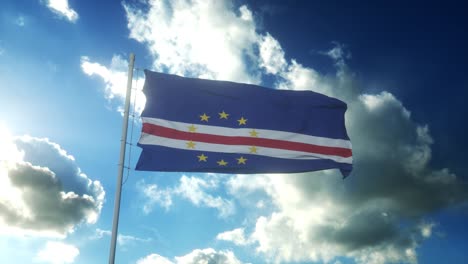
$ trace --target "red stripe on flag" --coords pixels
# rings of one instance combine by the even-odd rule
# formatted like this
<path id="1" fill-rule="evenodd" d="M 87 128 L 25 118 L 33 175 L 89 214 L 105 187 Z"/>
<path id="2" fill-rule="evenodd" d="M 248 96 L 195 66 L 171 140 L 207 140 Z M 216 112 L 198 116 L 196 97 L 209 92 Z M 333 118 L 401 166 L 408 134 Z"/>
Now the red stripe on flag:
<path id="1" fill-rule="evenodd" d="M 243 145 L 272 148 L 320 154 L 338 156 L 347 158 L 352 156 L 352 152 L 351 149 L 335 147 L 320 146 L 311 144 L 279 140 L 253 137 L 231 136 L 227 136 L 207 134 L 182 131 L 157 125 L 153 124 L 145 123 L 143 125 L 142 132 L 153 135 L 173 139 L 199 142 L 228 145 Z"/>

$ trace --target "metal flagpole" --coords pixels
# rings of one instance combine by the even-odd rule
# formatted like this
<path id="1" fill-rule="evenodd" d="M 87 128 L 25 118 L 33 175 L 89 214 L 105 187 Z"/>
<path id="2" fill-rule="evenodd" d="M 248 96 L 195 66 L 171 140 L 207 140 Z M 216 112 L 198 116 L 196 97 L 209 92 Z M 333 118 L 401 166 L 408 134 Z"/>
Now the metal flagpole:
<path id="1" fill-rule="evenodd" d="M 124 112 L 121 141 L 120 154 L 118 169 L 117 183 L 115 195 L 114 206 L 113 224 L 109 258 L 109 264 L 114 264 L 115 258 L 116 246 L 117 238 L 120 207 L 122 185 L 122 181 L 124 168 L 124 164 L 126 145 L 128 123 L 131 92 L 134 65 L 135 57 L 133 53 L 131 53 L 129 59 L 128 79 L 127 83 L 127 87 Z"/>

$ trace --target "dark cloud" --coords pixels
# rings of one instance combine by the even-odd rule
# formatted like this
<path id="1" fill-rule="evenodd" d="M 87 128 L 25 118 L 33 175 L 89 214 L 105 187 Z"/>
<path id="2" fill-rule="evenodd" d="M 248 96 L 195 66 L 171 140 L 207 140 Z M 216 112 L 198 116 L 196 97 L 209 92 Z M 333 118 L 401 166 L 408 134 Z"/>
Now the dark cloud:
<path id="1" fill-rule="evenodd" d="M 73 157 L 69 155 L 57 144 L 44 139 L 29 137 L 19 137 L 14 142 L 18 149 L 24 153 L 24 160 L 32 164 L 47 168 L 60 177 L 60 182 L 64 192 L 72 191 L 80 195 L 82 195 L 86 193 L 88 189 L 88 184 L 90 180 L 83 174 L 77 165 Z"/>
<path id="2" fill-rule="evenodd" d="M 43 232 L 50 234 L 64 235 L 71 230 L 78 224 L 84 221 L 91 223 L 95 222 L 101 210 L 104 197 L 104 190 L 98 181 L 91 181 L 77 166 L 73 157 L 69 155 L 57 144 L 53 143 L 46 139 L 41 139 L 30 137 L 17 138 L 14 142 L 19 152 L 23 152 L 23 161 L 17 161 L 8 167 L 7 173 L 9 182 L 7 187 L 7 193 L 15 193 L 19 195 L 14 198 L 6 196 L 6 199 L 0 200 L 0 218 L 7 227 L 26 231 Z"/>
<path id="3" fill-rule="evenodd" d="M 381 93 L 380 95 L 361 97 L 362 105 L 355 104 L 350 106 L 350 135 L 353 139 L 355 163 L 354 175 L 349 184 L 353 186 L 346 193 L 347 203 L 354 205 L 364 204 L 370 200 L 381 201 L 385 200 L 387 205 L 384 209 L 391 211 L 405 217 L 422 217 L 428 213 L 467 201 L 468 195 L 468 186 L 459 181 L 456 176 L 447 169 L 433 169 L 430 165 L 432 140 L 427 127 L 417 125 L 411 120 L 409 112 L 405 109 L 398 100 L 388 93 Z"/>
<path id="4" fill-rule="evenodd" d="M 369 211 L 365 212 L 361 212 L 353 215 L 344 221 L 344 225 L 347 228 L 334 228 L 324 229 L 323 236 L 328 238 L 335 243 L 339 243 L 345 246 L 349 251 L 357 250 L 364 247 L 372 247 L 391 240 L 395 240 L 397 237 L 399 232 L 393 221 L 387 216 L 381 213 L 377 213 L 374 211 Z M 403 245 L 407 247 L 410 245 Z"/>

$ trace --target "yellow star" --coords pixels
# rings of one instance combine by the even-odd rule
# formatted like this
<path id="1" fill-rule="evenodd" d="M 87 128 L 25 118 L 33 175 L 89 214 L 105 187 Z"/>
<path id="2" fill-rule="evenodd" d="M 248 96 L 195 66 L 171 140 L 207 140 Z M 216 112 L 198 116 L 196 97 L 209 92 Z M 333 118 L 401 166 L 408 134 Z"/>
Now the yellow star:
<path id="1" fill-rule="evenodd" d="M 259 133 L 254 130 L 256 129 L 253 129 L 253 130 L 249 132 L 252 137 L 258 137 L 258 135 Z"/>
<path id="2" fill-rule="evenodd" d="M 253 146 L 251 147 L 249 147 L 250 153 L 255 153 L 256 155 L 257 151 L 257 147 Z"/>
<path id="3" fill-rule="evenodd" d="M 247 119 L 244 119 L 244 117 L 241 117 L 241 119 L 237 120 L 239 123 L 239 125 L 246 125 Z"/>
<path id="4" fill-rule="evenodd" d="M 197 129 L 192 123 L 192 125 L 188 127 L 189 132 L 196 132 L 196 128 Z"/>
<path id="5" fill-rule="evenodd" d="M 198 156 L 197 156 L 199 160 L 198 159 L 199 162 L 204 161 L 202 162 L 207 162 L 207 158 L 209 158 L 203 154 L 202 154 Z"/>
<path id="6" fill-rule="evenodd" d="M 238 160 L 238 164 L 246 164 L 247 159 L 245 159 L 245 158 L 241 156 L 241 157 L 236 160 Z"/>
<path id="7" fill-rule="evenodd" d="M 207 113 L 202 114 L 204 115 L 200 115 L 201 121 L 205 121 L 207 122 L 210 120 L 207 120 L 211 117 L 205 114 Z"/>
<path id="8" fill-rule="evenodd" d="M 220 112 L 222 113 L 218 113 L 220 117 L 218 118 L 223 119 L 228 119 L 229 114 L 225 113 L 225 111 Z"/>
<path id="9" fill-rule="evenodd" d="M 229 163 L 227 162 L 222 159 L 223 160 L 217 161 L 217 162 L 219 166 L 225 166 Z"/>
<path id="10" fill-rule="evenodd" d="M 192 141 L 188 141 L 187 143 L 186 141 L 187 148 L 192 149 L 194 149 L 196 144 L 197 143 L 195 143 Z"/>

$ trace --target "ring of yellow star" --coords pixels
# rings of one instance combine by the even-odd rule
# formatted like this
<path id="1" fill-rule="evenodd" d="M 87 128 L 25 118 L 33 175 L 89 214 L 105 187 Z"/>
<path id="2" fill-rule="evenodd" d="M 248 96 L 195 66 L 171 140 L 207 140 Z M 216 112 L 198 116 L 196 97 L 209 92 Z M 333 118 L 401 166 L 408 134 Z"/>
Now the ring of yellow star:
<path id="1" fill-rule="evenodd" d="M 192 125 L 188 127 L 189 132 L 196 132 L 196 128 L 197 129 L 192 123 Z"/>
<path id="2" fill-rule="evenodd" d="M 207 162 L 207 160 L 208 156 L 206 156 L 202 153 L 203 154 L 196 156 L 198 157 L 198 161 L 201 162 L 201 161 L 206 162 Z"/>
<path id="3" fill-rule="evenodd" d="M 218 165 L 221 166 L 225 166 L 229 163 L 227 162 L 222 159 L 219 161 L 217 161 Z"/>
<path id="4" fill-rule="evenodd" d="M 238 164 L 246 164 L 247 159 L 245 159 L 245 158 L 241 156 L 240 158 L 237 158 Z"/>
<path id="5" fill-rule="evenodd" d="M 187 148 L 191 149 L 195 149 L 195 147 L 196 143 L 192 141 L 188 141 L 187 143 L 186 141 Z"/>
<path id="6" fill-rule="evenodd" d="M 219 114 L 219 118 L 222 119 L 228 119 L 229 114 L 224 111 L 221 112 L 217 114 Z"/>
<path id="7" fill-rule="evenodd" d="M 201 121 L 205 121 L 208 122 L 210 117 L 211 116 L 206 115 L 206 113 L 204 113 L 204 114 L 199 116 L 201 120 Z"/>
<path id="8" fill-rule="evenodd" d="M 242 119 L 237 120 L 239 123 L 239 125 L 246 125 L 247 121 L 248 120 L 243 117 L 240 118 Z"/>
<path id="9" fill-rule="evenodd" d="M 255 132 L 255 129 L 254 129 L 248 133 L 250 133 L 250 136 L 254 137 L 258 137 L 258 133 L 259 134 L 256 130 Z"/>
<path id="10" fill-rule="evenodd" d="M 251 146 L 250 148 L 249 146 L 250 153 L 252 153 L 256 154 L 257 152 L 257 147 L 255 146 Z"/>

